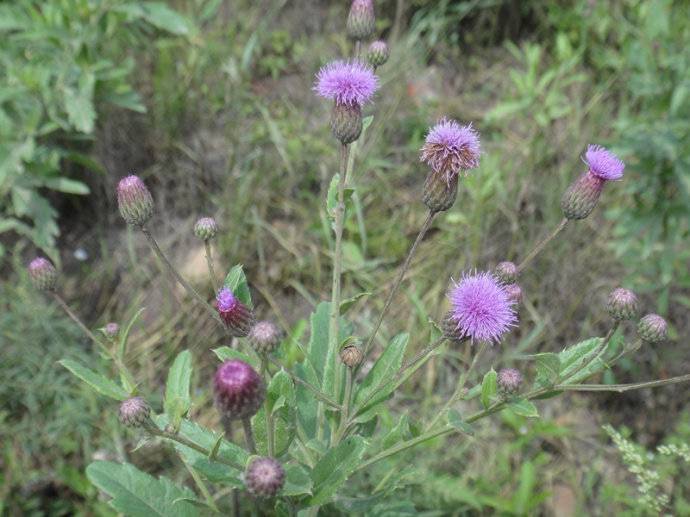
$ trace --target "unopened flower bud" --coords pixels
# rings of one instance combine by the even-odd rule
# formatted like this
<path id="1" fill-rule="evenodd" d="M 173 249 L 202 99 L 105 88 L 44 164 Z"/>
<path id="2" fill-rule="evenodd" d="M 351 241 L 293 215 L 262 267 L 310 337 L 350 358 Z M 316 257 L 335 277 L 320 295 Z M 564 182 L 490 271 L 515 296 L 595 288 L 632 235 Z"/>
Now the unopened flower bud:
<path id="1" fill-rule="evenodd" d="M 347 34 L 351 39 L 358 40 L 363 40 L 372 35 L 375 28 L 375 20 L 373 0 L 353 0 L 349 13 L 346 26 Z"/>
<path id="2" fill-rule="evenodd" d="M 218 292 L 215 305 L 218 311 L 219 315 L 233 335 L 237 337 L 243 337 L 247 336 L 254 322 L 252 313 L 249 308 L 245 305 L 234 295 L 230 289 L 224 287 Z"/>
<path id="3" fill-rule="evenodd" d="M 218 229 L 217 223 L 214 218 L 209 217 L 205 217 L 199 219 L 194 226 L 194 232 L 195 236 L 204 241 L 208 241 L 213 239 L 217 235 Z"/>
<path id="4" fill-rule="evenodd" d="M 130 175 L 120 180 L 117 187 L 117 195 L 119 211 L 121 215 L 128 225 L 142 227 L 151 217 L 153 213 L 153 199 L 150 192 L 143 182 L 138 176 Z"/>
<path id="5" fill-rule="evenodd" d="M 632 320 L 638 315 L 638 300 L 635 294 L 630 290 L 622 288 L 617 288 L 610 293 L 607 302 L 607 310 L 610 316 L 616 321 Z"/>
<path id="6" fill-rule="evenodd" d="M 514 283 L 502 286 L 507 294 L 509 300 L 515 304 L 519 304 L 522 300 L 522 289 L 518 284 Z"/>
<path id="7" fill-rule="evenodd" d="M 664 341 L 667 337 L 667 324 L 664 318 L 656 314 L 648 314 L 641 319 L 638 324 L 637 329 L 639 337 L 646 343 L 656 344 Z"/>
<path id="8" fill-rule="evenodd" d="M 463 342 L 466 338 L 462 332 L 459 328 L 458 323 L 454 319 L 452 311 L 448 311 L 444 317 L 441 322 L 441 328 L 445 337 L 449 340 L 455 343 L 459 343 Z"/>
<path id="9" fill-rule="evenodd" d="M 119 332 L 119 325 L 116 323 L 113 322 L 106 324 L 104 328 L 103 327 L 103 332 L 107 338 L 112 339 L 116 338 L 118 336 Z"/>
<path id="10" fill-rule="evenodd" d="M 336 103 L 333 107 L 331 115 L 331 130 L 333 135 L 344 145 L 350 144 L 359 138 L 363 129 L 362 112 L 360 104 L 342 104 Z"/>
<path id="11" fill-rule="evenodd" d="M 363 356 L 362 350 L 358 346 L 350 345 L 343 348 L 340 352 L 340 357 L 342 362 L 349 368 L 355 368 L 361 363 Z"/>
<path id="12" fill-rule="evenodd" d="M 250 493 L 256 496 L 265 498 L 274 497 L 282 488 L 285 482 L 285 472 L 281 464 L 275 459 L 268 457 L 256 457 L 251 459 L 246 469 L 244 477 L 246 487 Z"/>
<path id="13" fill-rule="evenodd" d="M 513 394 L 518 392 L 523 380 L 520 372 L 514 368 L 503 368 L 498 373 L 498 386 L 501 391 L 508 394 Z"/>
<path id="14" fill-rule="evenodd" d="M 282 337 L 282 333 L 278 327 L 273 323 L 269 321 L 258 321 L 251 329 L 248 336 L 249 341 L 252 347 L 257 352 L 261 354 L 267 354 L 275 350 L 281 342 Z"/>
<path id="15" fill-rule="evenodd" d="M 445 211 L 452 207 L 457 197 L 458 179 L 457 175 L 448 178 L 432 171 L 427 176 L 424 185 L 422 198 L 424 203 L 432 213 Z"/>
<path id="16" fill-rule="evenodd" d="M 139 427 L 141 426 L 150 419 L 151 408 L 144 398 L 138 396 L 127 399 L 120 404 L 119 413 L 119 421 L 124 425 L 128 427 Z"/>
<path id="17" fill-rule="evenodd" d="M 37 257 L 30 262 L 28 269 L 31 280 L 36 289 L 44 291 L 51 291 L 55 289 L 57 281 L 58 275 L 57 271 L 50 261 L 43 257 Z"/>
<path id="18" fill-rule="evenodd" d="M 516 282 L 518 277 L 518 271 L 517 266 L 512 262 L 508 261 L 504 261 L 499 263 L 496 267 L 494 271 L 495 276 L 505 284 L 512 284 Z"/>
<path id="19" fill-rule="evenodd" d="M 246 362 L 239 360 L 228 360 L 219 366 L 214 377 L 214 398 L 216 406 L 223 417 L 230 420 L 249 418 L 255 414 L 261 406 L 265 398 L 265 385 L 260 375 Z"/>
<path id="20" fill-rule="evenodd" d="M 389 52 L 388 45 L 384 41 L 375 41 L 370 44 L 366 55 L 368 63 L 374 68 L 380 67 L 385 64 L 388 60 L 389 56 Z"/>

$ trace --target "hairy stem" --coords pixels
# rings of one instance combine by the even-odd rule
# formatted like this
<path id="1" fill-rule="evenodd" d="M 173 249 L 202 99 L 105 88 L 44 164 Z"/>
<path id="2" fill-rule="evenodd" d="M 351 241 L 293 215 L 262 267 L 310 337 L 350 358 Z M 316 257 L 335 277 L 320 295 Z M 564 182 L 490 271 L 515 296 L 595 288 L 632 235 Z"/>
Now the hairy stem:
<path id="1" fill-rule="evenodd" d="M 253 454 L 257 454 L 253 433 L 251 426 L 251 422 L 250 418 L 243 418 L 242 421 L 244 432 L 246 444 L 249 451 Z"/>
<path id="2" fill-rule="evenodd" d="M 544 249 L 546 245 L 558 235 L 566 226 L 569 220 L 567 218 L 563 218 L 555 229 L 535 246 L 522 261 L 517 267 L 518 273 L 522 272 L 533 259 Z"/>
<path id="3" fill-rule="evenodd" d="M 343 401 L 343 408 L 338 429 L 333 439 L 333 446 L 337 445 L 343 437 L 350 422 L 349 422 L 348 418 L 350 410 L 352 395 L 352 381 L 353 374 L 352 369 L 348 367 L 345 373 L 346 377 L 345 382 L 345 391 Z"/>
<path id="4" fill-rule="evenodd" d="M 634 390 L 657 387 L 681 383 L 690 381 L 690 374 L 683 375 L 661 380 L 649 381 L 639 383 L 619 384 L 594 384 L 566 385 L 562 384 L 553 386 L 553 389 L 558 390 L 570 391 L 613 392 L 621 393 Z"/>
<path id="5" fill-rule="evenodd" d="M 362 354 L 365 358 L 370 351 L 377 333 L 387 313 L 391 306 L 393 298 L 399 287 L 405 275 L 409 268 L 412 259 L 420 243 L 429 229 L 432 223 L 436 213 L 430 211 L 427 216 L 399 271 L 397 276 L 384 304 L 383 309 L 376 323 L 372 332 L 367 341 Z"/>
<path id="6" fill-rule="evenodd" d="M 146 227 L 142 227 L 141 230 L 146 237 L 149 245 L 154 252 L 164 265 L 169 273 L 198 303 L 202 305 L 209 314 L 212 317 L 225 328 L 225 325 L 214 309 L 177 271 L 162 251 L 154 237 Z"/>
<path id="7" fill-rule="evenodd" d="M 275 453 L 274 450 L 274 437 L 273 420 L 268 396 L 264 400 L 265 417 L 267 440 L 267 446 L 268 456 L 273 457 Z M 261 374 L 265 379 L 266 386 L 268 386 L 270 382 L 270 375 L 268 371 L 268 363 L 267 354 L 261 354 Z"/>
<path id="8" fill-rule="evenodd" d="M 219 288 L 215 272 L 211 246 L 210 241 L 206 240 L 204 241 L 205 249 L 205 255 L 210 279 L 214 292 L 218 292 Z"/>
<path id="9" fill-rule="evenodd" d="M 230 513 L 232 517 L 239 517 L 240 501 L 240 494 L 238 489 L 233 488 L 231 492 L 230 503 Z M 234 443 L 234 429 L 232 425 L 232 421 L 230 419 L 222 418 L 221 419 L 224 430 L 225 437 L 229 442 Z"/>

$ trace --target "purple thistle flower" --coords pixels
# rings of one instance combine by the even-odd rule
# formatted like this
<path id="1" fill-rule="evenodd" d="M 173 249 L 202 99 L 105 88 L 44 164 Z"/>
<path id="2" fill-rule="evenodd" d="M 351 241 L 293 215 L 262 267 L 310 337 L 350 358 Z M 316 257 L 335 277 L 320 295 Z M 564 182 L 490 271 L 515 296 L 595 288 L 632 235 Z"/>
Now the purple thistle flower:
<path id="1" fill-rule="evenodd" d="M 260 497 L 273 497 L 278 493 L 285 483 L 285 472 L 281 464 L 275 459 L 268 457 L 255 457 L 248 463 L 245 473 L 245 483 L 249 492 Z"/>
<path id="2" fill-rule="evenodd" d="M 448 182 L 462 170 L 465 171 L 478 167 L 481 150 L 479 134 L 470 124 L 462 126 L 457 121 L 443 118 L 428 132 L 424 145 L 421 149 L 420 160 L 429 165 L 434 172 L 445 175 Z"/>
<path id="3" fill-rule="evenodd" d="M 485 272 L 471 274 L 464 274 L 459 283 L 454 281 L 448 295 L 451 303 L 450 315 L 452 324 L 455 324 L 458 335 L 483 342 L 498 342 L 503 334 L 518 322 L 513 302 L 510 298 L 504 287 L 491 273 Z"/>
<path id="4" fill-rule="evenodd" d="M 55 289 L 57 283 L 58 275 L 57 270 L 50 261 L 43 257 L 35 257 L 30 263 L 28 267 L 29 275 L 33 284 L 38 290 L 47 291 L 51 291 Z"/>
<path id="5" fill-rule="evenodd" d="M 260 375 L 246 362 L 239 360 L 228 360 L 219 366 L 214 377 L 214 392 L 216 405 L 223 417 L 230 420 L 249 418 L 255 414 L 261 406 L 265 398 L 265 385 Z"/>
<path id="6" fill-rule="evenodd" d="M 588 167 L 590 172 L 602 180 L 609 181 L 618 180 L 622 178 L 625 165 L 615 154 L 601 146 L 597 145 L 589 145 L 586 152 L 583 160 Z"/>
<path id="7" fill-rule="evenodd" d="M 233 335 L 239 337 L 243 337 L 247 336 L 254 322 L 252 313 L 246 305 L 236 297 L 230 289 L 223 287 L 218 292 L 216 298 L 215 305 L 219 315 Z"/>
<path id="8" fill-rule="evenodd" d="M 319 96 L 329 99 L 333 99 L 337 105 L 361 106 L 369 101 L 379 86 L 377 77 L 369 66 L 357 61 L 334 61 L 321 68 L 316 76 L 316 81 L 313 89 Z"/>

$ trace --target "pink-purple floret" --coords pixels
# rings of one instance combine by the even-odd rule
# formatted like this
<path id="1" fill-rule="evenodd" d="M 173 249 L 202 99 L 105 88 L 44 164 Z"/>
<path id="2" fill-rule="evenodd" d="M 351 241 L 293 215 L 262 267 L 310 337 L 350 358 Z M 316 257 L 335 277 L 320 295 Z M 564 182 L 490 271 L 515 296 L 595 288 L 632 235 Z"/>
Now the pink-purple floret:
<path id="1" fill-rule="evenodd" d="M 52 267 L 52 265 L 46 258 L 42 257 L 37 257 L 30 262 L 29 267 L 30 272 L 36 272 L 40 270 L 45 269 Z"/>
<path id="2" fill-rule="evenodd" d="M 463 335 L 474 341 L 491 342 L 498 342 L 503 334 L 517 324 L 517 318 L 513 302 L 500 282 L 491 273 L 481 272 L 473 274 L 464 274 L 460 282 L 454 282 L 448 295 L 451 303 L 452 320 L 457 326 L 457 330 Z"/>
<path id="3" fill-rule="evenodd" d="M 237 300 L 236 298 L 230 289 L 224 287 L 218 292 L 216 297 L 217 305 L 218 309 L 223 312 L 231 310 L 235 304 Z"/>
<path id="4" fill-rule="evenodd" d="M 479 135 L 471 124 L 461 125 L 455 120 L 443 118 L 428 132 L 420 157 L 422 161 L 426 163 L 436 172 L 442 172 L 450 161 L 460 168 L 466 170 L 478 167 L 481 148 Z"/>
<path id="5" fill-rule="evenodd" d="M 603 180 L 608 181 L 618 180 L 622 178 L 625 165 L 615 154 L 601 146 L 597 145 L 589 145 L 585 154 L 584 161 L 587 165 L 591 173 Z"/>
<path id="6" fill-rule="evenodd" d="M 371 100 L 378 87 L 378 79 L 369 66 L 358 61 L 334 61 L 321 68 L 316 76 L 316 82 L 313 89 L 319 96 L 330 99 L 341 105 L 356 105 L 361 106 Z"/>

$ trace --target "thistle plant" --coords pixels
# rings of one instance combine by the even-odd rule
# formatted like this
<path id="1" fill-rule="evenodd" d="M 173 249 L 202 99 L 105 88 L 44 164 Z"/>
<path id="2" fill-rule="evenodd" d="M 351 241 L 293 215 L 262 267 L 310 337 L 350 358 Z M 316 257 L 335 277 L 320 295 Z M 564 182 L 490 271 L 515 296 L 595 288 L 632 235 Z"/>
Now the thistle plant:
<path id="1" fill-rule="evenodd" d="M 144 504 L 168 508 L 168 515 L 195 515 L 208 511 L 292 515 L 331 515 L 335 501 L 350 495 L 346 481 L 381 461 L 440 436 L 471 433 L 474 422 L 507 410 L 535 419 L 540 414 L 534 402 L 570 391 L 626 391 L 689 381 L 690 375 L 630 384 L 585 383 L 640 346 L 656 346 L 665 339 L 667 324 L 660 315 L 647 315 L 638 322 L 638 339 L 620 349 L 612 345 L 613 334 L 622 324 L 637 317 L 639 302 L 632 292 L 619 288 L 611 294 L 606 308 L 612 320 L 604 337 L 591 337 L 564 349 L 525 357 L 525 367 L 480 370 L 483 351 L 499 345 L 520 322 L 517 308 L 523 294 L 519 281 L 534 258 L 571 223 L 587 217 L 595 209 L 606 182 L 622 179 L 624 164 L 609 151 L 592 145 L 585 152 L 586 171 L 564 192 L 561 205 L 565 218 L 521 260 L 477 265 L 448 280 L 447 311 L 437 316 L 429 344 L 412 356 L 406 357 L 409 334 L 401 332 L 387 342 L 376 338 L 419 246 L 438 215 L 452 208 L 466 175 L 477 174 L 482 152 L 479 131 L 475 124 L 443 117 L 430 127 L 418 157 L 427 169 L 419 181 L 419 207 L 427 215 L 396 275 L 368 334 L 356 334 L 341 292 L 343 269 L 343 234 L 351 211 L 347 192 L 356 192 L 353 176 L 358 142 L 365 137 L 365 113 L 369 123 L 375 115 L 374 96 L 381 84 L 374 70 L 386 63 L 388 48 L 375 41 L 369 48 L 366 63 L 359 59 L 360 45 L 375 34 L 373 3 L 369 0 L 354 0 L 345 29 L 354 42 L 351 55 L 331 62 L 316 73 L 313 92 L 331 102 L 330 130 L 335 139 L 339 165 L 325 197 L 334 237 L 329 301 L 319 303 L 312 314 L 309 343 L 296 343 L 298 359 L 285 354 L 285 333 L 269 320 L 256 319 L 250 280 L 239 265 L 231 267 L 222 284 L 217 284 L 212 252 L 213 239 L 223 231 L 212 218 L 200 218 L 193 233 L 205 243 L 212 293 L 196 288 L 180 274 L 155 238 L 155 198 L 140 177 L 131 174 L 120 181 L 116 195 L 123 221 L 141 234 L 168 273 L 188 294 L 183 303 L 198 305 L 226 338 L 228 344 L 212 351 L 220 361 L 214 375 L 192 386 L 194 356 L 190 350 L 179 351 L 168 372 L 163 407 L 152 407 L 149 396 L 156 387 L 142 384 L 126 365 L 129 331 L 141 311 L 119 329 L 105 327 L 103 340 L 86 326 L 57 292 L 57 271 L 47 260 L 38 258 L 28 266 L 35 287 L 48 292 L 112 363 L 113 379 L 72 360 L 61 363 L 99 393 L 119 402 L 112 405 L 131 432 L 171 445 L 191 474 L 195 489 L 174 485 L 166 478 L 155 479 L 127 464 L 95 462 L 86 469 L 90 480 L 112 497 L 111 504 L 121 513 Z M 460 373 L 454 393 L 434 413 L 433 418 L 386 440 L 376 426 L 380 412 L 398 389 L 443 347 L 455 350 L 464 345 L 472 352 L 470 364 Z M 212 394 L 219 425 L 196 423 L 192 409 L 199 389 Z M 458 413 L 458 403 L 476 407 L 474 412 Z M 369 494 L 357 504 L 366 509 Z M 414 330 L 425 336 L 429 329 Z"/>

